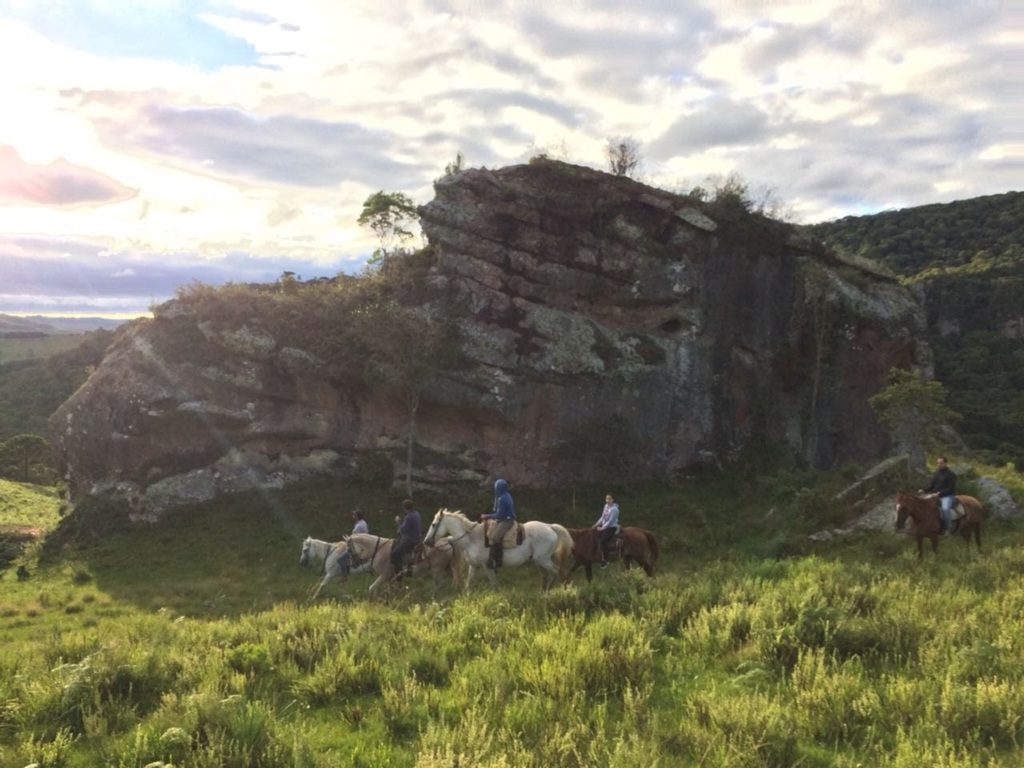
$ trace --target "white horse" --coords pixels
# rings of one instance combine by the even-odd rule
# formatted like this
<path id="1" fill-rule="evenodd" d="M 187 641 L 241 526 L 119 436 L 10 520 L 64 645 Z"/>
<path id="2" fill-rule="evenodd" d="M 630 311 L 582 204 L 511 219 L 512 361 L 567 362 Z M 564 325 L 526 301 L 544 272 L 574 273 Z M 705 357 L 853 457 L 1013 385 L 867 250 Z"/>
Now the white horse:
<path id="1" fill-rule="evenodd" d="M 343 538 L 349 550 L 352 561 L 373 570 L 377 577 L 369 588 L 371 595 L 375 595 L 383 587 L 389 589 L 395 582 L 395 574 L 391 559 L 391 552 L 394 540 L 370 534 L 352 534 Z M 436 545 L 425 547 L 422 560 L 416 560 L 412 565 L 412 572 L 418 573 L 428 570 L 432 573 L 435 593 L 440 586 L 445 575 L 449 575 L 456 589 L 461 585 L 461 556 L 448 538 L 437 540 Z"/>
<path id="2" fill-rule="evenodd" d="M 522 544 L 506 549 L 503 554 L 503 567 L 521 565 L 532 559 L 542 573 L 542 589 L 547 590 L 560 578 L 566 578 L 573 554 L 573 540 L 564 526 L 536 521 L 528 521 L 523 524 L 524 537 Z M 489 552 L 484 540 L 484 526 L 480 523 L 472 521 L 460 512 L 440 509 L 434 517 L 423 542 L 429 546 L 438 536 L 449 535 L 455 548 L 459 550 L 469 565 L 464 588 L 468 591 L 475 569 L 486 565 Z M 493 569 L 486 569 L 488 576 L 493 585 L 497 585 L 497 578 Z"/>
<path id="3" fill-rule="evenodd" d="M 300 566 L 307 566 L 311 560 L 324 561 L 324 578 L 312 589 L 311 599 L 316 599 L 322 589 L 331 579 L 343 577 L 339 560 L 346 548 L 345 542 L 329 542 L 308 537 L 304 540 L 300 560 Z M 356 567 L 350 567 L 350 573 L 357 573 L 369 570 L 370 565 L 366 564 Z"/>

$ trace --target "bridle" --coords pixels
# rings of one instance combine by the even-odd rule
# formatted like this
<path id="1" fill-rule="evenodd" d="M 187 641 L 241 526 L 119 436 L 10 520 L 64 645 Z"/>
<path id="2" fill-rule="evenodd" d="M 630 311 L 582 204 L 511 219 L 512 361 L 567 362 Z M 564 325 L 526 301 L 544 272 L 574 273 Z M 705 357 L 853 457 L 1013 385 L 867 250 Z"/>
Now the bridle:
<path id="1" fill-rule="evenodd" d="M 431 529 L 432 533 L 426 538 L 433 542 L 434 542 L 436 538 L 437 528 L 445 515 L 444 510 L 439 512 L 436 520 L 432 522 Z M 468 536 L 475 525 L 480 525 L 479 521 L 467 521 L 471 524 L 465 529 L 461 535 L 451 538 L 452 544 Z M 432 542 L 430 546 L 434 546 Z"/>

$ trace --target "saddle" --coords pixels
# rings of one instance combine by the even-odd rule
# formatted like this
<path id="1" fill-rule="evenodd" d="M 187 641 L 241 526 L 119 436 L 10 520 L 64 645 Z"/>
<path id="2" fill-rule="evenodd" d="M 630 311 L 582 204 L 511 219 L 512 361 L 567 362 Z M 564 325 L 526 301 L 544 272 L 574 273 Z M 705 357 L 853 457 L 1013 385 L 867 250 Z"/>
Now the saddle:
<path id="1" fill-rule="evenodd" d="M 412 549 L 402 552 L 400 556 L 401 564 L 410 567 L 420 564 L 427 557 L 427 546 L 422 542 L 417 542 Z"/>
<path id="2" fill-rule="evenodd" d="M 956 497 L 950 511 L 951 522 L 956 522 L 963 518 L 967 515 L 967 511 L 963 504 Z M 941 517 L 941 503 L 936 497 L 936 509 L 940 511 L 940 519 Z"/>
<path id="3" fill-rule="evenodd" d="M 524 529 L 522 523 L 517 521 L 513 527 L 509 529 L 502 541 L 502 549 L 512 548 L 521 545 L 524 539 Z M 488 519 L 484 521 L 484 540 L 485 546 L 489 548 L 493 544 L 490 534 L 497 522 L 497 521 Z"/>

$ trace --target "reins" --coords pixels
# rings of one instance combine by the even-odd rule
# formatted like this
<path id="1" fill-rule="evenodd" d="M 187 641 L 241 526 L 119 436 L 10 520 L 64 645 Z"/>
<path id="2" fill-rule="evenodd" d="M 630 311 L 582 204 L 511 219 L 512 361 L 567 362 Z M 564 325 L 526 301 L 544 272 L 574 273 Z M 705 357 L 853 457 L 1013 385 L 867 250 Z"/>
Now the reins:
<path id="1" fill-rule="evenodd" d="M 376 539 L 376 543 L 373 552 L 368 559 L 362 559 L 350 546 L 351 557 L 354 565 L 358 566 L 367 561 L 372 563 L 381 547 L 381 542 L 385 539 L 377 534 Z"/>
<path id="2" fill-rule="evenodd" d="M 452 537 L 452 544 L 468 536 L 473 528 L 474 526 L 482 524 L 478 521 L 469 521 L 467 518 L 469 525 L 460 536 Z M 436 541 L 436 526 L 432 526 L 434 529 L 434 534 L 432 539 Z"/>

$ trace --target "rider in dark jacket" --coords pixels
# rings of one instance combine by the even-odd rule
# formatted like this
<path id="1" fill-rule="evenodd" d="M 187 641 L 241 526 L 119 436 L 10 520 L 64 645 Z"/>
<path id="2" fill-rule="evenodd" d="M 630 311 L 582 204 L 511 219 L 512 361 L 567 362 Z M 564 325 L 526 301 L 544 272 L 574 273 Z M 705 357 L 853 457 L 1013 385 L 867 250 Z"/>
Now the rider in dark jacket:
<path id="1" fill-rule="evenodd" d="M 937 469 L 933 474 L 928 485 L 920 492 L 925 493 L 937 493 L 944 532 L 948 534 L 952 528 L 951 512 L 956 500 L 956 474 L 947 465 L 946 457 L 940 456 L 937 460 Z"/>
<path id="2" fill-rule="evenodd" d="M 404 517 L 396 516 L 395 520 L 398 527 L 398 537 L 392 547 L 391 560 L 396 576 L 402 572 L 403 560 L 406 554 L 412 551 L 421 540 L 421 519 L 420 514 L 414 507 L 412 500 L 407 499 L 403 501 Z"/>
<path id="3" fill-rule="evenodd" d="M 516 522 L 514 503 L 506 479 L 497 479 L 494 485 L 495 502 L 494 503 L 494 512 L 481 514 L 481 520 L 492 519 L 497 521 L 490 535 L 491 545 L 487 568 L 494 569 L 501 567 L 503 558 L 503 538 Z"/>

